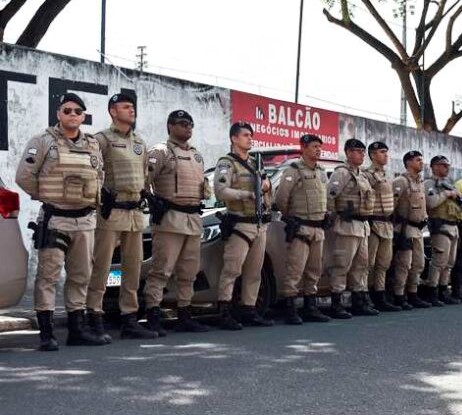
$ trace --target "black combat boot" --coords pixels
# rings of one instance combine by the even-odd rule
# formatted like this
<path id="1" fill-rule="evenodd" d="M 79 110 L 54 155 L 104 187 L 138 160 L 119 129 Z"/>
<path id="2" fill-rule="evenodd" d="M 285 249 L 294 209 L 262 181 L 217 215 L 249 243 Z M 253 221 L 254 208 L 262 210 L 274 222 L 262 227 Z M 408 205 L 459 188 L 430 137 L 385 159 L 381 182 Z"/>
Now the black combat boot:
<path id="1" fill-rule="evenodd" d="M 40 332 L 40 345 L 38 350 L 43 351 L 55 351 L 59 350 L 59 346 L 57 340 L 53 334 L 53 311 L 38 311 L 37 316 L 38 324 Z"/>
<path id="2" fill-rule="evenodd" d="M 241 323 L 245 326 L 265 327 L 269 327 L 274 325 L 274 320 L 266 319 L 260 315 L 258 313 L 255 306 L 251 306 L 243 305 L 241 306 L 240 319 Z"/>
<path id="3" fill-rule="evenodd" d="M 392 312 L 401 311 L 402 309 L 400 306 L 394 305 L 388 302 L 387 300 L 385 291 L 375 291 L 374 296 L 374 304 L 376 309 L 380 311 L 387 312 Z"/>
<path id="4" fill-rule="evenodd" d="M 453 269 L 451 273 L 451 298 L 453 298 L 461 300 L 462 299 L 461 286 L 460 288 L 461 278 L 458 270 Z"/>
<path id="5" fill-rule="evenodd" d="M 227 301 L 219 301 L 220 323 L 220 328 L 224 330 L 236 331 L 244 329 L 243 328 L 242 324 L 235 320 L 231 313 L 231 303 Z"/>
<path id="6" fill-rule="evenodd" d="M 408 303 L 412 305 L 415 308 L 429 308 L 433 305 L 430 303 L 425 301 L 418 297 L 417 293 L 414 293 L 408 292 Z"/>
<path id="7" fill-rule="evenodd" d="M 86 331 L 84 325 L 84 310 L 79 310 L 68 313 L 68 331 L 67 346 L 78 346 L 82 345 L 91 346 L 96 346 L 103 345 L 107 344 L 105 340 L 101 337 L 96 336 L 91 333 Z"/>
<path id="8" fill-rule="evenodd" d="M 411 310 L 414 308 L 411 304 L 408 303 L 406 297 L 403 295 L 394 295 L 394 302 L 395 306 L 399 306 L 402 310 L 406 311 Z"/>
<path id="9" fill-rule="evenodd" d="M 371 299 L 368 291 L 363 291 L 362 293 L 364 308 L 369 314 L 366 315 L 379 315 L 380 313 L 374 306 L 374 305 Z"/>
<path id="10" fill-rule="evenodd" d="M 302 318 L 304 322 L 326 322 L 330 321 L 330 317 L 324 314 L 317 308 L 316 301 L 316 295 L 310 295 L 308 296 L 304 296 L 304 304 L 302 312 Z"/>
<path id="11" fill-rule="evenodd" d="M 303 321 L 298 314 L 295 304 L 295 301 L 296 297 L 286 297 L 285 300 L 285 323 L 291 325 L 299 325 L 303 324 Z"/>
<path id="12" fill-rule="evenodd" d="M 439 288 L 439 300 L 443 302 L 444 304 L 449 305 L 453 305 L 460 304 L 461 300 L 457 298 L 450 295 L 449 296 L 448 287 L 445 285 L 440 285 Z"/>
<path id="13" fill-rule="evenodd" d="M 428 296 L 428 301 L 432 306 L 433 307 L 440 307 L 444 306 L 444 303 L 438 299 L 438 288 L 436 287 L 432 287 L 428 286 L 427 288 Z"/>
<path id="14" fill-rule="evenodd" d="M 346 311 L 341 302 L 341 293 L 331 293 L 331 303 L 330 316 L 335 319 L 348 319 L 352 318 L 352 314 Z"/>
<path id="15" fill-rule="evenodd" d="M 370 305 L 369 306 L 368 299 L 364 292 L 354 292 L 354 290 L 351 294 L 351 313 L 356 316 L 375 316 L 380 313 Z"/>
<path id="16" fill-rule="evenodd" d="M 146 313 L 149 331 L 150 330 L 156 333 L 157 333 L 158 337 L 165 337 L 167 334 L 166 330 L 162 327 L 161 322 L 161 311 L 160 307 L 153 307 L 146 310 Z"/>
<path id="17" fill-rule="evenodd" d="M 86 317 L 87 315 L 87 322 L 91 333 L 98 337 L 103 338 L 108 345 L 112 342 L 112 337 L 104 331 L 104 326 L 103 317 L 102 313 L 96 313 L 91 310 L 87 310 Z"/>
<path id="18" fill-rule="evenodd" d="M 121 314 L 121 326 L 120 339 L 154 339 L 158 337 L 158 333 L 154 331 L 148 329 L 139 324 L 137 320 L 137 313 L 131 313 L 127 314 Z"/>
<path id="19" fill-rule="evenodd" d="M 177 310 L 178 321 L 177 325 L 175 329 L 178 332 L 207 332 L 211 329 L 206 325 L 202 324 L 192 319 L 190 311 L 190 307 L 186 306 L 187 307 L 179 307 Z"/>

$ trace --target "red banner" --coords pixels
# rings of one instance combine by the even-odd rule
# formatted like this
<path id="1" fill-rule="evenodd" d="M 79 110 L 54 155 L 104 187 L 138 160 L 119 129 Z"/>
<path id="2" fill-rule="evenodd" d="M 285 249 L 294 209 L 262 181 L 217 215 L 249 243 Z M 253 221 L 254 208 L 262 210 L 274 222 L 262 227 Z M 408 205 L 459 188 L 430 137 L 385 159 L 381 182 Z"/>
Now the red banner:
<path id="1" fill-rule="evenodd" d="M 243 121 L 249 122 L 254 130 L 254 146 L 270 146 L 293 145 L 299 143 L 299 137 L 305 134 L 317 134 L 323 141 L 321 159 L 337 160 L 338 156 L 338 113 L 303 105 L 273 99 L 237 91 L 231 91 L 232 122 Z"/>

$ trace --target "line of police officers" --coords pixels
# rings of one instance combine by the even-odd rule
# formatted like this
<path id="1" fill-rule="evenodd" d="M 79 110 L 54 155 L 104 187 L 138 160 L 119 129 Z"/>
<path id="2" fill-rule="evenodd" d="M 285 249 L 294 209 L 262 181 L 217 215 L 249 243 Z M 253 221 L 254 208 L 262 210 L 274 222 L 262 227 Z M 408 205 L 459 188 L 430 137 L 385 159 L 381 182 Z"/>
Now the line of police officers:
<path id="1" fill-rule="evenodd" d="M 191 116 L 183 110 L 173 111 L 167 119 L 168 140 L 148 151 L 144 141 L 134 132 L 135 104 L 130 96 L 118 93 L 109 100 L 108 109 L 113 125 L 93 136 L 80 132 L 80 126 L 85 118 L 85 104 L 77 94 L 69 93 L 61 97 L 57 115 L 59 122 L 28 142 L 17 171 L 16 182 L 31 198 L 42 202 L 37 223 L 29 224 L 34 230 L 34 245 L 38 250 L 38 266 L 35 284 L 35 306 L 40 332 L 40 351 L 58 350 L 58 343 L 53 334 L 53 312 L 55 305 L 55 288 L 64 264 L 66 272 L 64 297 L 68 318 L 68 345 L 105 345 L 113 339 L 104 331 L 102 304 L 114 249 L 120 243 L 122 276 L 119 303 L 122 317 L 121 338 L 153 339 L 167 334 L 162 326 L 160 305 L 167 282 L 175 271 L 178 309 L 177 331 L 204 332 L 210 329 L 192 318 L 190 310 L 194 281 L 199 270 L 202 225 L 201 218 L 201 200 L 210 196 L 210 189 L 204 177 L 204 163 L 201 154 L 189 144 L 194 124 Z M 457 223 L 461 216 L 460 194 L 447 180 L 449 161 L 439 155 L 430 161 L 434 177 L 423 183 L 419 174 L 423 167 L 422 155 L 415 150 L 404 155 L 406 173 L 391 182 L 384 169 L 388 159 L 388 147 L 379 141 L 367 148 L 373 164 L 362 171 L 366 146 L 354 138 L 345 143 L 346 162 L 336 168 L 330 179 L 318 163 L 322 142 L 318 136 L 306 135 L 301 138 L 301 158 L 284 171 L 274 202 L 286 221 L 287 271 L 283 284 L 287 324 L 300 324 L 304 321 L 326 322 L 331 319 L 316 307 L 317 286 L 325 260 L 331 284 L 332 304 L 329 315 L 334 318 L 352 318 L 340 301 L 342 293 L 348 286 L 352 293 L 352 315 L 378 315 L 378 310 L 389 311 L 461 302 L 446 291 L 456 254 L 458 236 Z M 271 220 L 272 184 L 250 154 L 253 131 L 248 123 L 234 123 L 230 130 L 231 152 L 218 160 L 214 178 L 215 195 L 226 204 L 227 213 L 221 217 L 224 242 L 224 264 L 219 280 L 218 297 L 222 329 L 241 330 L 243 325 L 270 326 L 275 323 L 258 314 L 256 306 L 265 251 L 267 227 Z M 150 208 L 152 224 L 152 262 L 144 290 L 148 325 L 142 326 L 137 322 L 139 280 L 143 254 L 142 235 L 146 202 Z M 427 224 L 427 206 L 429 210 L 433 250 L 428 280 L 422 293 L 429 303 L 417 296 L 418 279 L 424 267 L 422 228 Z M 385 293 L 385 276 L 392 260 L 393 235 L 396 242 L 394 289 L 394 304 L 388 303 Z M 242 275 L 241 304 L 237 311 L 230 306 L 235 282 Z M 301 318 L 294 305 L 300 283 L 305 297 Z M 332 254 L 323 258 L 325 231 L 329 227 L 331 235 Z M 256 178 L 263 201 L 263 212 L 258 213 Z M 373 286 L 374 306 L 368 294 L 368 279 Z"/>

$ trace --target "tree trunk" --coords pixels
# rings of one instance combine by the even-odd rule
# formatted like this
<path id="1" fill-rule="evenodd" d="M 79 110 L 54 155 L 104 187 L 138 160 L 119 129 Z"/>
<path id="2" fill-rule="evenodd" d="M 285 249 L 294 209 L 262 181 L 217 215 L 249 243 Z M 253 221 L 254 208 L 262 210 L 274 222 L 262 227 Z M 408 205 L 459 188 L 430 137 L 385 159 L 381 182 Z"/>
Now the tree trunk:
<path id="1" fill-rule="evenodd" d="M 16 43 L 18 45 L 36 48 L 39 43 L 47 31 L 52 22 L 71 0 L 45 0 L 43 4 L 39 8 L 24 31 L 19 38 Z"/>

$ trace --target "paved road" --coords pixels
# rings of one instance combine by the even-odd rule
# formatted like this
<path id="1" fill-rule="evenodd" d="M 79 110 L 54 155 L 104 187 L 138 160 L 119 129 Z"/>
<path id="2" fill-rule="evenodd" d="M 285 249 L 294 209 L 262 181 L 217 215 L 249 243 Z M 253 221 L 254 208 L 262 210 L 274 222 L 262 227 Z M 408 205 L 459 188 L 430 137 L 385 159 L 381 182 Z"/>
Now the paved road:
<path id="1" fill-rule="evenodd" d="M 462 305 L 439 309 L 405 312 L 324 324 L 307 324 L 295 327 L 281 325 L 268 329 L 247 329 L 238 334 L 216 330 L 200 335 L 171 333 L 167 338 L 155 341 L 115 341 L 111 346 L 88 348 L 63 346 L 58 353 L 35 352 L 36 332 L 0 334 L 0 415 L 111 414 L 115 415 L 174 414 L 266 414 L 328 415 L 341 414 L 412 414 L 425 415 L 462 414 L 462 352 L 461 331 Z M 64 343 L 65 331 L 59 330 L 60 341 Z"/>

